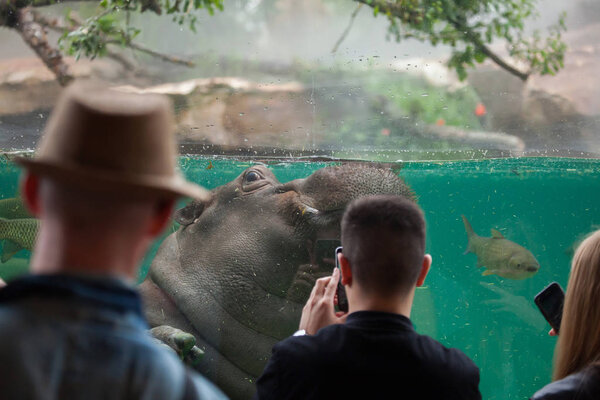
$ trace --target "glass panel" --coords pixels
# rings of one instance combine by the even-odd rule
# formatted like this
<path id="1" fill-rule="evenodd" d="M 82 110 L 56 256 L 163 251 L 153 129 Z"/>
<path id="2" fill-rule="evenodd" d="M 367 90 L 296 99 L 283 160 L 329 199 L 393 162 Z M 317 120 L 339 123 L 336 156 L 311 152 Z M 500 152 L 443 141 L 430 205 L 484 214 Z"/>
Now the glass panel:
<path id="1" fill-rule="evenodd" d="M 93 60 L 64 58 L 75 79 L 100 79 L 121 91 L 165 93 L 172 99 L 176 117 L 181 169 L 189 179 L 211 189 L 230 183 L 252 165 L 265 164 L 281 183 L 307 177 L 319 169 L 333 165 L 373 166 L 388 169 L 405 180 L 416 194 L 428 220 L 428 249 L 435 261 L 425 286 L 417 291 L 412 318 L 417 330 L 468 354 L 480 368 L 483 399 L 525 399 L 550 381 L 554 340 L 546 334 L 549 328 L 533 302 L 533 296 L 554 279 L 566 288 L 570 260 L 576 244 L 584 234 L 598 227 L 600 184 L 600 143 L 599 48 L 598 1 L 580 0 L 568 5 L 554 0 L 537 2 L 540 18 L 526 24 L 525 37 L 557 21 L 561 11 L 567 7 L 564 67 L 555 76 L 532 74 L 525 82 L 488 59 L 466 69 L 467 77 L 462 81 L 455 68 L 446 68 L 454 47 L 408 38 L 396 43 L 384 12 L 375 17 L 371 7 L 348 1 L 230 0 L 212 16 L 203 9 L 194 12 L 196 33 L 189 31 L 187 18 L 182 26 L 171 21 L 173 16 L 119 12 L 115 18 L 120 25 L 141 28 L 127 49 L 111 45 L 107 56 Z M 61 89 L 55 77 L 13 29 L 2 29 L 0 35 L 0 239 L 2 246 L 0 276 L 8 281 L 27 271 L 31 248 L 15 246 L 9 235 L 28 236 L 30 227 L 18 224 L 18 169 L 9 161 L 19 152 L 32 152 Z M 237 334 L 233 322 L 213 325 L 199 343 L 208 352 L 201 371 L 207 374 L 232 393 L 250 387 L 270 353 L 249 345 L 261 340 L 251 336 L 238 343 L 239 361 L 235 369 L 217 358 L 231 334 Z M 477 267 L 478 255 L 463 255 L 468 243 L 462 214 L 481 237 L 491 238 L 491 228 L 530 251 L 540 264 L 539 272 L 521 279 L 482 274 L 486 269 Z M 282 340 L 298 325 L 285 311 L 273 311 L 275 300 L 265 300 L 266 314 L 250 307 L 237 315 L 240 321 Z M 65 25 L 68 10 L 79 23 L 101 12 L 95 2 L 52 5 L 39 12 Z M 198 245 L 199 259 L 209 250 L 233 261 L 242 244 L 224 239 L 210 250 Z M 176 222 L 153 246 L 141 268 L 140 283 L 145 278 L 163 240 L 181 227 Z M 285 247 L 269 238 L 278 230 L 276 220 L 256 240 L 268 243 L 267 250 L 283 257 Z M 237 300 L 216 285 L 210 295 L 227 305 Z M 490 50 L 510 60 L 504 41 L 489 42 Z M 264 283 L 290 295 L 291 283 L 286 286 L 274 277 Z M 318 254 L 328 251 L 327 242 L 313 247 L 310 261 L 319 264 Z M 296 273 L 304 265 L 292 258 L 285 267 Z M 472 18 L 472 23 L 491 24 L 492 14 Z M 257 265 L 240 263 L 240 280 Z M 49 43 L 54 47 L 61 34 L 49 28 Z M 208 309 L 215 318 L 225 317 L 217 307 Z M 525 72 L 528 65 L 514 61 L 511 65 Z M 289 325 L 270 324 L 266 320 L 293 322 Z M 461 43 L 454 50 L 466 51 Z"/>

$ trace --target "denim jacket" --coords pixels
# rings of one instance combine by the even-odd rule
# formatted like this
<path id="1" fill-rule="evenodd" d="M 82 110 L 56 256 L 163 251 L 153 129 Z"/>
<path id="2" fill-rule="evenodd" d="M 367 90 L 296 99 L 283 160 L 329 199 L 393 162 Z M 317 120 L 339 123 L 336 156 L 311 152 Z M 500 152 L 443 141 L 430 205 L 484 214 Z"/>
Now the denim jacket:
<path id="1" fill-rule="evenodd" d="M 12 282 L 0 290 L 0 399 L 32 399 L 55 400 L 88 399 L 158 399 L 162 400 L 199 399 L 226 399 L 224 395 L 206 379 L 187 369 L 175 355 L 155 344 L 147 332 L 148 327 L 142 315 L 140 298 L 135 290 L 117 279 L 102 279 L 63 275 L 39 275 L 25 277 Z"/>

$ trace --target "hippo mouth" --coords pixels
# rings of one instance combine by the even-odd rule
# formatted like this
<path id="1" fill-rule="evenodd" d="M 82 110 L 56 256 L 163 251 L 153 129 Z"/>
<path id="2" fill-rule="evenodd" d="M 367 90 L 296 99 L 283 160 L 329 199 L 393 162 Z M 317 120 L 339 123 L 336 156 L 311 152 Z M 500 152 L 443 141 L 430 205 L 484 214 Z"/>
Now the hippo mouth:
<path id="1" fill-rule="evenodd" d="M 526 271 L 531 272 L 537 272 L 539 268 L 540 267 L 531 266 L 526 268 Z"/>

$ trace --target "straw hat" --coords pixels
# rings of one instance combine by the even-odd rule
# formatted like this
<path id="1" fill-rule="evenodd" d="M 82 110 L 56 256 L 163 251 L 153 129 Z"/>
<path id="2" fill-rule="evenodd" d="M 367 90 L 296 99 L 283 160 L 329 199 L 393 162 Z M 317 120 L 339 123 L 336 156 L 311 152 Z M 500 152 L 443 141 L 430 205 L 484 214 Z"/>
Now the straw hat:
<path id="1" fill-rule="evenodd" d="M 171 104 L 167 97 L 156 95 L 144 95 L 119 92 L 88 83 L 75 83 L 63 92 L 48 122 L 34 158 L 19 158 L 14 161 L 37 175 L 76 185 L 104 191 L 118 191 L 124 193 L 146 196 L 170 197 L 185 196 L 203 200 L 208 198 L 209 192 L 200 186 L 186 181 L 176 170 L 177 154 L 173 130 Z"/>

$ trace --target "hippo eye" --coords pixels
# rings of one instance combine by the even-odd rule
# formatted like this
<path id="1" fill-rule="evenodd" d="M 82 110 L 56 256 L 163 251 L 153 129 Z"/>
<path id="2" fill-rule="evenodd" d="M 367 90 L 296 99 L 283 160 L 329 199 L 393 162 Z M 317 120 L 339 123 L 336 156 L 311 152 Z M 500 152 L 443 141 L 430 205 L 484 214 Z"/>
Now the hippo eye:
<path id="1" fill-rule="evenodd" d="M 252 169 L 248 169 L 245 173 L 242 178 L 242 190 L 244 194 L 251 194 L 258 190 L 261 190 L 270 185 L 271 186 L 273 185 L 273 181 L 260 170 Z"/>
<path id="2" fill-rule="evenodd" d="M 260 179 L 260 175 L 257 172 L 251 171 L 246 175 L 246 182 L 253 182 Z"/>

